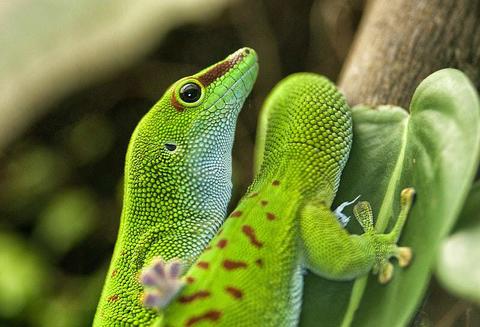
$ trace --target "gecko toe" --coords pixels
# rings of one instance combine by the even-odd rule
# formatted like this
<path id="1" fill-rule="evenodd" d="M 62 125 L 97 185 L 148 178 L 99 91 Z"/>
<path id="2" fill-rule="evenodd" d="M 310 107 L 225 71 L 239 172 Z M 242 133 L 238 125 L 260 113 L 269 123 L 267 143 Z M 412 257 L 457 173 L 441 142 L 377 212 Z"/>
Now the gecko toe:
<path id="1" fill-rule="evenodd" d="M 178 293 L 184 285 L 184 283 L 181 279 L 182 267 L 182 262 L 177 259 L 166 261 L 160 258 L 155 258 L 150 265 L 143 269 L 140 275 L 140 282 L 144 288 L 143 305 L 149 308 L 159 310 L 165 308 Z"/>

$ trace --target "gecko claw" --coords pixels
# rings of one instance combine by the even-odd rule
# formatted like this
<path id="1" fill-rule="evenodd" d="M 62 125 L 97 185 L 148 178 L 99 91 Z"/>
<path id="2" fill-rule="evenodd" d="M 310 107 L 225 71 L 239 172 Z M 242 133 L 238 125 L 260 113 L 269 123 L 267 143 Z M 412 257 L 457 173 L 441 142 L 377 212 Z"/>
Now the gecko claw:
<path id="1" fill-rule="evenodd" d="M 182 262 L 177 259 L 166 261 L 160 258 L 155 258 L 150 265 L 144 268 L 140 275 L 140 282 L 145 289 L 142 302 L 143 302 L 144 306 L 152 309 L 161 310 L 167 306 L 184 285 L 184 283 L 181 279 L 182 267 Z"/>
<path id="2" fill-rule="evenodd" d="M 342 211 L 348 206 L 356 202 L 361 196 L 362 195 L 358 195 L 356 198 L 351 201 L 347 201 L 340 204 L 334 211 L 334 213 L 338 220 L 342 226 L 343 227 L 345 227 L 348 223 L 351 217 L 350 216 L 346 216 Z"/>

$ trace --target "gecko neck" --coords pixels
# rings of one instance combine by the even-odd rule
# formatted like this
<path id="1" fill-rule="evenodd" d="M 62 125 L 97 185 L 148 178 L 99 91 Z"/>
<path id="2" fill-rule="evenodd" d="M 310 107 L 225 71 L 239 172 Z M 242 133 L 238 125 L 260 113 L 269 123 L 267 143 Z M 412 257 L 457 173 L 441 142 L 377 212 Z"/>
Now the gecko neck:
<path id="1" fill-rule="evenodd" d="M 129 237 L 125 241 L 133 244 L 137 243 L 143 234 L 154 228 L 162 226 L 162 232 L 173 231 L 177 231 L 194 235 L 204 235 L 200 238 L 204 238 L 206 233 L 213 236 L 215 232 L 221 224 L 226 214 L 227 200 L 230 196 L 230 190 L 216 190 L 219 192 L 214 196 L 217 200 L 215 205 L 203 200 L 203 197 L 195 195 L 199 188 L 194 187 L 190 190 L 184 188 L 181 192 L 166 192 L 161 186 L 156 189 L 147 189 L 154 195 L 151 197 L 146 197 L 142 195 L 146 193 L 144 188 L 129 189 L 126 193 L 124 199 L 124 204 L 122 209 L 121 228 L 130 230 Z M 119 237 L 126 234 L 124 233 L 119 233 Z M 204 180 L 204 184 L 210 184 Z M 192 194 L 188 197 L 186 194 Z"/>
<path id="2" fill-rule="evenodd" d="M 191 176 L 185 180 L 172 179 L 172 174 L 161 167 L 154 167 L 147 171 L 145 167 L 126 167 L 126 173 L 124 201 L 118 237 L 99 306 L 97 321 L 109 321 L 117 323 L 120 318 L 118 314 L 127 310 L 135 310 L 143 312 L 146 319 L 155 315 L 141 305 L 140 297 L 142 289 L 138 281 L 138 273 L 144 265 L 154 257 L 160 255 L 167 260 L 177 257 L 181 257 L 188 261 L 198 256 L 224 220 L 231 188 L 229 160 L 226 164 L 217 166 L 216 170 L 198 172 L 193 168 L 189 171 L 177 171 L 176 176 Z M 145 176 L 155 176 L 155 178 L 145 178 Z"/>
<path id="3" fill-rule="evenodd" d="M 225 217 L 227 207 L 231 194 L 231 160 L 229 156 L 230 150 L 224 156 L 211 158 L 207 163 L 194 157 L 175 167 L 169 167 L 161 162 L 156 164 L 131 165 L 127 164 L 126 169 L 124 203 L 122 212 L 121 227 L 129 231 L 128 241 L 136 243 L 141 235 L 153 228 L 161 226 L 163 232 L 175 230 L 185 232 L 194 235 L 202 235 L 202 239 L 207 235 L 213 236 Z M 119 233 L 120 236 L 127 233 Z"/>

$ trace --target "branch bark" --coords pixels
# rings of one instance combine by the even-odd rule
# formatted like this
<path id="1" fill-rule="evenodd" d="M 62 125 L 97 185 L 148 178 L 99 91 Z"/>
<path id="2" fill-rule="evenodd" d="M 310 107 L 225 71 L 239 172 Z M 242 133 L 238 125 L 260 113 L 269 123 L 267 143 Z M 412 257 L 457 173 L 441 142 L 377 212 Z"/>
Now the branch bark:
<path id="1" fill-rule="evenodd" d="M 480 89 L 480 0 L 373 0 L 368 3 L 366 12 L 351 50 L 340 76 L 339 85 L 346 95 L 351 105 L 363 103 L 369 105 L 392 104 L 407 108 L 412 95 L 419 82 L 436 70 L 448 67 L 458 68 L 467 74 L 472 80 L 477 88 Z"/>

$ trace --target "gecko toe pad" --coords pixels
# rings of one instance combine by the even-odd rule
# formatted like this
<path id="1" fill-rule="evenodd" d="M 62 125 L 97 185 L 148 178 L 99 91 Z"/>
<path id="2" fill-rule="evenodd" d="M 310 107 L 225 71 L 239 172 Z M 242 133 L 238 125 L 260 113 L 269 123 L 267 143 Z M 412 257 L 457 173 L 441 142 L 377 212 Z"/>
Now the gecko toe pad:
<path id="1" fill-rule="evenodd" d="M 144 268 L 140 276 L 140 282 L 145 289 L 143 299 L 143 303 L 146 307 L 159 310 L 165 308 L 178 293 L 185 283 L 181 280 L 182 268 L 182 262 L 177 259 L 166 261 L 160 258 L 155 258 L 150 265 Z"/>
<path id="2" fill-rule="evenodd" d="M 409 265 L 413 256 L 412 251 L 410 247 L 398 247 L 396 257 L 398 260 L 399 266 L 401 267 L 405 267 Z"/>
<path id="3" fill-rule="evenodd" d="M 393 270 L 394 270 L 393 266 L 390 262 L 386 262 L 385 264 L 380 267 L 380 270 L 378 275 L 378 279 L 381 284 L 384 284 L 388 283 L 391 279 L 393 275 Z"/>

